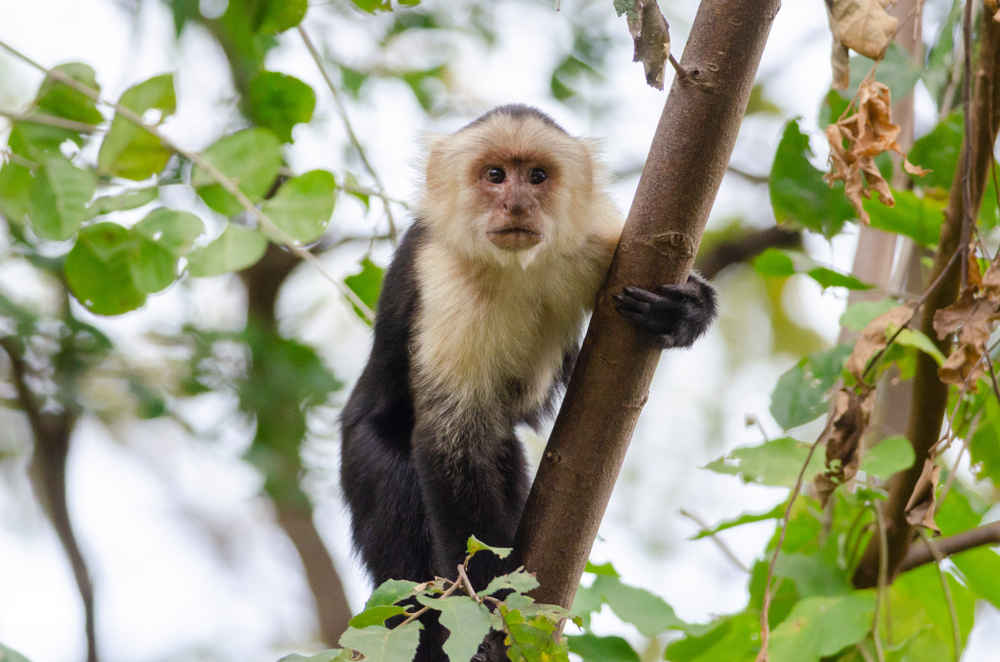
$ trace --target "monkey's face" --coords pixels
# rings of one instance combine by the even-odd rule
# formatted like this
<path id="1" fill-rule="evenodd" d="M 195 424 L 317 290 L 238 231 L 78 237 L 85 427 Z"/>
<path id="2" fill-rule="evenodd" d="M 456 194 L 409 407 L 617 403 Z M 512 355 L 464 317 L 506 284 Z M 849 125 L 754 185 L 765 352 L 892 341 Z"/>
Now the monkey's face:
<path id="1" fill-rule="evenodd" d="M 484 166 L 475 186 L 484 208 L 488 208 L 485 231 L 486 237 L 495 246 L 506 251 L 521 251 L 533 248 L 541 242 L 549 229 L 546 222 L 545 205 L 551 184 L 549 173 L 552 169 L 542 162 L 522 160 L 499 159 Z"/>

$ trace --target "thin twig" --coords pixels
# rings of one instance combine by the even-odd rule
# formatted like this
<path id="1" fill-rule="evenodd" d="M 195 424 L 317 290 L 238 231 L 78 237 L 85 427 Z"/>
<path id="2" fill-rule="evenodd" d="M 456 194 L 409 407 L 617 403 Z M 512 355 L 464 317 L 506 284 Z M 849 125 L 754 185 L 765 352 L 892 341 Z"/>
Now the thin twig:
<path id="1" fill-rule="evenodd" d="M 708 533 L 708 535 L 730 561 L 745 573 L 749 574 L 750 570 L 746 567 L 728 546 L 718 537 L 716 533 L 711 531 L 711 527 L 701 518 L 697 514 L 682 508 L 678 512 L 693 521 L 701 527 L 704 532 Z"/>
<path id="2" fill-rule="evenodd" d="M 13 163 L 29 169 L 33 171 L 40 167 L 38 164 L 15 153 L 5 148 L 0 148 L 0 153 Z"/>
<path id="3" fill-rule="evenodd" d="M 27 115 L 13 112 L 8 110 L 0 109 L 0 117 L 4 117 L 13 121 L 45 125 L 56 127 L 88 134 L 103 130 L 99 126 L 71 120 L 55 116 L 41 114 Z"/>
<path id="4" fill-rule="evenodd" d="M 459 577 L 459 582 L 464 585 L 466 592 L 470 597 L 478 602 L 482 602 L 482 599 L 477 595 L 465 570 L 464 564 L 460 564 L 457 566 Z"/>
<path id="5" fill-rule="evenodd" d="M 882 605 L 886 597 L 888 554 L 888 541 L 884 522 L 879 508 L 874 505 L 875 517 L 880 543 L 880 556 L 875 610 L 873 616 L 872 636 L 878 662 L 884 662 L 884 654 L 878 629 L 879 616 L 882 609 Z"/>
<path id="6" fill-rule="evenodd" d="M 929 538 L 923 530 L 920 530 L 920 535 L 926 545 L 934 557 L 937 566 L 950 615 L 954 641 L 954 656 L 955 662 L 960 662 L 962 649 L 961 642 L 961 636 L 957 614 L 949 584 L 947 580 L 947 574 L 944 570 L 941 565 L 943 557 L 933 541 Z"/>
<path id="7" fill-rule="evenodd" d="M 429 607 L 425 606 L 412 614 L 396 627 L 401 627 L 411 622 L 416 619 L 421 615 L 427 612 L 431 608 Z M 444 591 L 440 597 L 442 598 L 450 596 L 453 592 L 461 586 L 461 581 L 454 581 L 449 588 Z"/>
<path id="8" fill-rule="evenodd" d="M 320 71 L 332 95 L 343 122 L 350 142 L 357 152 L 365 168 L 374 181 L 381 197 L 384 197 L 385 189 L 377 173 L 370 163 L 365 152 L 352 127 L 345 106 L 337 89 L 329 75 L 319 53 L 300 23 L 296 28 Z M 390 205 L 386 203 L 384 207 L 389 227 L 389 232 L 394 245 L 396 242 L 397 232 L 394 219 Z"/>
<path id="9" fill-rule="evenodd" d="M 811 446 L 799 474 L 784 515 L 784 520 L 775 549 L 768 567 L 761 617 L 761 649 L 755 662 L 766 662 L 768 658 L 768 646 L 770 633 L 768 617 L 772 594 L 771 583 L 775 564 L 786 535 L 789 524 L 790 514 L 795 501 L 801 490 L 805 472 L 818 445 L 820 436 Z"/>
<path id="10" fill-rule="evenodd" d="M 985 351 L 984 356 L 987 364 L 993 390 L 1000 404 L 1000 389 L 995 372 L 994 366 L 989 354 L 989 351 Z"/>
<path id="11" fill-rule="evenodd" d="M 669 53 L 669 61 L 675 70 L 678 79 L 682 80 L 686 77 L 687 73 L 683 67 L 681 66 L 672 53 Z"/>
<path id="12" fill-rule="evenodd" d="M 117 113 L 146 131 L 158 139 L 164 147 L 179 154 L 191 161 L 204 170 L 231 195 L 238 201 L 243 208 L 254 216 L 258 223 L 276 237 L 301 259 L 311 265 L 332 283 L 370 321 L 374 321 L 374 315 L 371 310 L 351 289 L 328 273 L 318 258 L 301 246 L 299 241 L 289 235 L 277 225 L 240 190 L 237 184 L 199 154 L 182 148 L 164 135 L 155 127 L 145 123 L 140 116 L 130 109 L 116 102 L 110 102 L 101 98 L 98 92 L 57 70 L 49 70 L 0 40 L 0 46 L 40 71 L 102 104 L 113 107 Z"/>

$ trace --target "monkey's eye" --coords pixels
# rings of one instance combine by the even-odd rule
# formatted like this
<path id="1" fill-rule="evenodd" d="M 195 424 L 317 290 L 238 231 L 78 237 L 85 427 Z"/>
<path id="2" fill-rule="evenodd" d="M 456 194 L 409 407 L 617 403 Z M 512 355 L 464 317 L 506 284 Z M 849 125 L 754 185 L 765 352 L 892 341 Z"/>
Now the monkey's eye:
<path id="1" fill-rule="evenodd" d="M 540 184 L 546 180 L 547 176 L 546 172 L 542 169 L 538 168 L 533 168 L 529 173 L 529 182 L 534 185 Z"/>
<path id="2" fill-rule="evenodd" d="M 501 168 L 497 167 L 492 167 L 486 171 L 485 178 L 492 183 L 499 184 L 505 181 L 506 175 L 505 171 Z"/>

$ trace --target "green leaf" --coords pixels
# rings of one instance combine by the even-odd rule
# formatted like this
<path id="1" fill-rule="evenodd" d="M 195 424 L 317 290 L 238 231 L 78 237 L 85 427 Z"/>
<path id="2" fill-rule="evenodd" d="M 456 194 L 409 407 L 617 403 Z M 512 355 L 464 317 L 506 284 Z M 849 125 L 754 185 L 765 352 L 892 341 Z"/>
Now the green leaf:
<path id="1" fill-rule="evenodd" d="M 489 551 L 502 559 L 508 557 L 513 550 L 512 548 L 495 547 L 488 545 L 472 535 L 467 542 L 467 551 L 470 556 L 482 551 Z"/>
<path id="2" fill-rule="evenodd" d="M 803 253 L 772 248 L 768 248 L 753 260 L 753 265 L 756 271 L 764 276 L 781 278 L 790 276 L 796 273 L 804 273 L 812 278 L 824 288 L 831 287 L 844 287 L 854 290 L 864 290 L 872 287 L 849 275 L 840 273 L 818 263 Z"/>
<path id="3" fill-rule="evenodd" d="M 815 662 L 861 640 L 867 635 L 872 623 L 875 607 L 875 591 L 857 591 L 845 596 L 835 597 L 811 597 L 801 600 L 792 610 L 788 617 L 772 631 L 769 648 L 770 662 Z"/>
<path id="4" fill-rule="evenodd" d="M 538 583 L 534 575 L 528 573 L 521 568 L 510 573 L 496 577 L 483 589 L 479 590 L 477 594 L 483 596 L 489 596 L 503 590 L 511 589 L 518 593 L 526 593 L 538 587 Z"/>
<path id="5" fill-rule="evenodd" d="M 801 132 L 797 120 L 792 120 L 786 126 L 777 150 L 768 183 L 772 206 L 777 222 L 797 224 L 831 238 L 839 233 L 846 221 L 855 217 L 855 212 L 844 195 L 842 183 L 837 182 L 832 189 L 823 180 L 823 172 L 814 167 L 807 158 L 812 155 L 808 136 Z"/>
<path id="6" fill-rule="evenodd" d="M 853 331 L 862 331 L 872 320 L 891 309 L 899 306 L 901 302 L 891 299 L 885 299 L 878 301 L 862 301 L 849 305 L 839 319 L 839 324 Z"/>
<path id="7" fill-rule="evenodd" d="M 403 607 L 395 605 L 381 605 L 367 608 L 350 619 L 349 623 L 352 628 L 361 629 L 373 625 L 382 626 L 387 618 L 404 613 L 405 609 Z"/>
<path id="8" fill-rule="evenodd" d="M 953 112 L 936 126 L 932 131 L 915 141 L 907 156 L 911 163 L 932 171 L 922 177 L 915 175 L 909 175 L 916 185 L 925 188 L 937 187 L 944 191 L 949 191 L 955 173 L 959 154 L 964 135 L 964 122 L 961 112 Z"/>
<path id="9" fill-rule="evenodd" d="M 588 633 L 580 635 L 568 637 L 569 651 L 580 656 L 584 662 L 640 662 L 640 657 L 623 637 L 611 636 L 602 637 Z"/>
<path id="10" fill-rule="evenodd" d="M 344 283 L 349 288 L 371 309 L 375 309 L 380 291 L 384 270 L 373 263 L 369 258 L 365 257 L 361 263 L 362 269 L 360 273 L 345 278 Z M 355 313 L 363 320 L 367 320 L 355 305 Z"/>
<path id="11" fill-rule="evenodd" d="M 891 98 L 895 100 L 902 99 L 912 90 L 923 74 L 923 69 L 916 65 L 912 57 L 895 43 L 891 43 L 887 49 L 875 72 L 875 80 L 889 86 Z M 850 58 L 850 85 L 847 91 L 848 96 L 852 97 L 857 93 L 860 81 L 870 72 L 876 62 L 862 55 L 855 55 Z"/>
<path id="12" fill-rule="evenodd" d="M 783 517 L 786 509 L 786 504 L 779 504 L 774 508 L 766 513 L 754 514 L 743 514 L 736 518 L 724 521 L 709 529 L 702 530 L 688 540 L 698 540 L 718 533 L 725 530 L 746 524 L 769 520 L 770 519 L 779 519 Z"/>
<path id="13" fill-rule="evenodd" d="M 94 194 L 96 187 L 96 178 L 93 172 L 76 167 L 65 157 L 53 155 L 46 159 L 43 167 L 38 169 L 34 174 L 30 190 L 29 207 L 29 215 L 35 232 L 42 238 L 60 241 L 68 240 L 76 233 L 83 221 L 93 216 L 87 206 Z"/>
<path id="14" fill-rule="evenodd" d="M 293 654 L 287 655 L 279 659 L 278 662 L 351 662 L 352 658 L 350 649 L 330 649 L 311 656 L 305 656 L 297 654 Z"/>
<path id="15" fill-rule="evenodd" d="M 265 34 L 275 34 L 283 32 L 298 25 L 305 15 L 308 5 L 308 0 L 266 0 L 264 4 L 263 15 L 256 31 Z"/>
<path id="16" fill-rule="evenodd" d="M 970 446 L 970 459 L 978 479 L 989 479 L 993 481 L 994 486 L 1000 486 L 1000 407 L 993 398 L 988 398 L 984 405 L 979 423 L 971 437 Z"/>
<path id="17" fill-rule="evenodd" d="M 144 303 L 146 295 L 137 289 L 134 283 L 131 268 L 129 251 L 131 243 L 128 230 L 114 223 L 102 222 L 82 229 L 74 246 L 67 256 L 65 264 L 66 277 L 74 296 L 91 312 L 104 315 L 114 315 L 134 310 Z"/>
<path id="18" fill-rule="evenodd" d="M 0 166 L 0 213 L 9 221 L 20 225 L 29 213 L 30 205 L 29 199 L 32 176 L 28 168 L 11 162 L 7 162 Z"/>
<path id="19" fill-rule="evenodd" d="M 263 213 L 274 222 L 277 227 L 299 244 L 308 244 L 320 237 L 329 223 L 334 208 L 336 192 L 334 175 L 325 170 L 315 170 L 303 174 L 288 181 L 278 190 L 277 194 L 265 202 L 262 209 Z M 269 230 L 267 226 L 262 226 L 262 230 L 273 242 L 284 244 L 286 239 Z"/>
<path id="20" fill-rule="evenodd" d="M 910 237 L 923 246 L 932 246 L 937 244 L 944 218 L 943 211 L 944 207 L 943 202 L 927 197 L 920 199 L 911 191 L 900 191 L 892 190 L 896 205 L 889 207 L 872 199 L 862 201 L 864 208 L 870 216 L 870 223 L 872 227 L 891 233 L 897 233 Z"/>
<path id="21" fill-rule="evenodd" d="M 48 75 L 40 87 L 35 100 L 35 106 L 53 115 L 75 121 L 93 125 L 103 122 L 104 118 L 97 109 L 95 100 Z M 100 91 L 94 70 L 86 64 L 73 62 L 56 66 L 53 69 L 90 88 L 96 92 Z"/>
<path id="22" fill-rule="evenodd" d="M 558 622 L 543 616 L 525 618 L 519 611 L 514 610 L 505 612 L 504 617 L 508 632 L 505 642 L 509 647 L 508 657 L 516 662 L 553 661 L 569 662 L 567 647 L 556 640 L 556 630 Z"/>
<path id="23" fill-rule="evenodd" d="M 98 158 L 98 172 L 103 175 L 111 175 L 133 180 L 143 180 L 163 170 L 172 153 L 153 135 L 116 112 L 108 133 L 102 142 Z M 152 109 L 159 110 L 159 117 L 150 123 L 157 126 L 176 111 L 176 98 L 172 74 L 164 74 L 149 79 L 126 90 L 118 103 L 150 121 L 145 116 Z"/>
<path id="24" fill-rule="evenodd" d="M 349 629 L 340 637 L 339 646 L 359 651 L 371 662 L 397 662 L 401 660 L 409 660 L 414 657 L 419 637 L 419 632 L 422 626 L 418 620 L 404 626 L 400 626 L 390 630 L 382 626 L 370 626 L 359 630 L 355 629 Z"/>
<path id="25" fill-rule="evenodd" d="M 584 572 L 600 575 L 606 575 L 615 577 L 619 577 L 619 574 L 616 570 L 611 561 L 597 566 L 588 560 L 585 566 Z"/>
<path id="26" fill-rule="evenodd" d="M 158 199 L 159 187 L 153 186 L 148 188 L 129 189 L 112 196 L 104 196 L 96 198 L 90 203 L 89 208 L 90 213 L 95 216 L 118 211 L 132 210 L 143 206 Z"/>
<path id="27" fill-rule="evenodd" d="M 404 580 L 388 580 L 375 589 L 367 601 L 365 608 L 368 609 L 378 606 L 390 606 L 402 599 L 409 596 L 417 585 L 416 582 Z"/>
<path id="28" fill-rule="evenodd" d="M 251 115 L 256 124 L 271 130 L 283 142 L 288 143 L 292 141 L 292 129 L 295 124 L 309 122 L 312 117 L 316 101 L 316 94 L 309 85 L 294 77 L 277 72 L 263 71 L 249 84 L 249 99 Z"/>
<path id="29" fill-rule="evenodd" d="M 860 469 L 868 474 L 877 476 L 884 480 L 896 473 L 910 468 L 915 460 L 915 455 L 911 444 L 904 436 L 893 436 L 884 439 L 865 453 Z"/>
<path id="30" fill-rule="evenodd" d="M 739 476 L 744 482 L 770 486 L 791 487 L 795 484 L 811 445 L 797 441 L 790 437 L 783 437 L 755 446 L 736 448 L 727 455 L 707 464 L 704 468 L 719 473 Z M 804 475 L 810 477 L 821 471 L 824 461 L 822 447 L 815 452 Z"/>
<path id="31" fill-rule="evenodd" d="M 417 600 L 422 604 L 440 612 L 440 622 L 450 633 L 442 648 L 452 662 L 468 660 L 476 654 L 478 647 L 491 629 L 490 611 L 487 607 L 466 596 L 449 596 L 435 599 L 424 595 L 418 595 Z"/>
<path id="32" fill-rule="evenodd" d="M 853 347 L 845 344 L 817 352 L 803 358 L 780 377 L 771 396 L 770 412 L 777 422 L 786 430 L 805 424 L 828 412 L 828 393 L 842 373 L 844 364 Z"/>
<path id="33" fill-rule="evenodd" d="M 379 11 L 387 12 L 392 11 L 391 3 L 390 0 L 352 0 L 353 4 L 364 11 L 374 14 Z"/>
<path id="34" fill-rule="evenodd" d="M 221 235 L 207 246 L 193 251 L 187 256 L 187 271 L 194 277 L 207 277 L 240 270 L 255 264 L 265 253 L 267 246 L 267 239 L 260 231 L 229 224 Z"/>
<path id="35" fill-rule="evenodd" d="M 577 590 L 570 611 L 578 617 L 585 629 L 590 629 L 590 618 L 592 613 L 596 612 L 600 612 L 604 604 L 604 600 L 598 586 L 597 588 L 580 585 Z"/>
<path id="36" fill-rule="evenodd" d="M 0 659 L 4 662 L 29 662 L 28 658 L 27 658 L 15 650 L 0 643 Z"/>
<path id="37" fill-rule="evenodd" d="M 760 615 L 754 609 L 742 613 L 725 617 L 716 621 L 706 633 L 687 636 L 670 644 L 665 651 L 665 659 L 671 662 L 753 662 L 760 649 Z"/>
<path id="38" fill-rule="evenodd" d="M 281 162 L 280 143 L 272 133 L 264 129 L 247 129 L 223 138 L 209 147 L 202 155 L 207 161 L 236 183 L 239 189 L 254 203 L 260 202 L 271 187 L 276 177 Z M 233 216 L 243 211 L 243 206 L 203 169 L 196 167 L 193 172 L 191 182 L 200 196 L 210 208 L 226 216 Z"/>
<path id="39" fill-rule="evenodd" d="M 817 596 L 838 596 L 850 593 L 851 585 L 849 578 L 845 572 L 837 566 L 826 562 L 818 554 L 780 553 L 774 568 L 775 575 L 794 581 L 798 594 L 802 598 Z"/>
<path id="40" fill-rule="evenodd" d="M 951 556 L 950 559 L 964 575 L 965 583 L 977 596 L 988 601 L 996 607 L 1000 609 L 1000 555 L 993 548 L 980 547 Z"/>
<path id="41" fill-rule="evenodd" d="M 685 630 L 688 624 L 677 617 L 672 607 L 660 597 L 644 589 L 623 584 L 619 579 L 608 575 L 598 575 L 590 588 L 600 593 L 604 601 L 622 621 L 634 624 L 642 635 L 652 637 L 667 630 Z"/>
<path id="42" fill-rule="evenodd" d="M 204 231 L 204 225 L 198 217 L 191 213 L 161 208 L 153 211 L 130 229 L 130 263 L 134 282 L 138 291 L 150 294 L 163 290 L 177 279 L 177 269 L 179 258 L 187 253 L 193 245 L 194 239 Z"/>
<path id="43" fill-rule="evenodd" d="M 935 359 L 939 366 L 945 361 L 945 357 L 933 342 L 924 334 L 921 331 L 907 328 L 900 331 L 896 337 L 894 342 L 900 345 L 913 348 L 923 352 Z"/>
<path id="44" fill-rule="evenodd" d="M 885 613 L 890 613 L 893 640 L 902 642 L 913 636 L 913 641 L 909 642 L 909 650 L 918 652 L 905 659 L 927 662 L 958 659 L 954 652 L 951 612 L 943 592 L 941 579 L 937 567 L 932 563 L 899 575 L 894 581 L 889 592 L 889 605 Z M 952 576 L 946 575 L 959 625 L 960 642 L 965 641 L 973 623 L 974 617 L 975 595 Z"/>

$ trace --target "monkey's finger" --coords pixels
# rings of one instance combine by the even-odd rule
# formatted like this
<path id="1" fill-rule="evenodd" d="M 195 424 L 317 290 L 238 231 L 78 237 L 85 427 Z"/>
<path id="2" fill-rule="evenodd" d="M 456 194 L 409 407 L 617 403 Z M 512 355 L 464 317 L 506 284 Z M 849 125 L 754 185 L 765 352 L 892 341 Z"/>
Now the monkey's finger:
<path id="1" fill-rule="evenodd" d="M 690 283 L 680 285 L 670 284 L 660 285 L 657 289 L 659 296 L 669 297 L 675 300 L 685 300 L 693 302 L 697 302 L 703 298 L 702 292 L 693 285 Z"/>
<path id="2" fill-rule="evenodd" d="M 626 286 L 623 291 L 625 294 L 637 300 L 652 304 L 656 304 L 660 302 L 661 298 L 658 294 L 635 286 Z"/>
<path id="3" fill-rule="evenodd" d="M 637 325 L 642 326 L 646 320 L 645 316 L 638 312 L 620 307 L 616 307 L 617 312 L 624 317 Z"/>
<path id="4" fill-rule="evenodd" d="M 617 304 L 616 309 L 620 311 L 626 310 L 640 314 L 647 314 L 651 307 L 650 304 L 626 297 L 616 298 Z"/>

